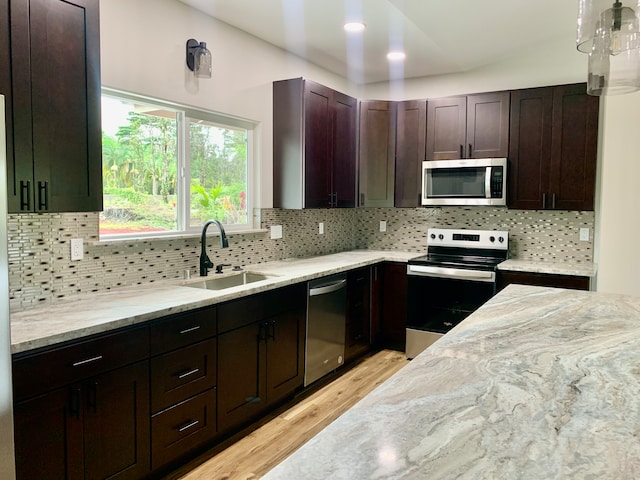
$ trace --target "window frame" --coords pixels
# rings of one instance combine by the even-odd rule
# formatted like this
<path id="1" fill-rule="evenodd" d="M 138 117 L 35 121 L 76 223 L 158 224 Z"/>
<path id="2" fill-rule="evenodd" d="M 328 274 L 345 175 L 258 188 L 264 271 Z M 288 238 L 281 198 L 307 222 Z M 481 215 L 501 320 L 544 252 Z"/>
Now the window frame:
<path id="1" fill-rule="evenodd" d="M 222 128 L 226 127 L 245 130 L 247 146 L 246 151 L 247 158 L 246 179 L 247 184 L 246 195 L 247 222 L 243 224 L 223 224 L 227 233 L 242 232 L 254 230 L 253 221 L 253 211 L 256 200 L 255 196 L 257 190 L 254 185 L 254 149 L 255 133 L 258 123 L 244 118 L 207 110 L 196 107 L 102 86 L 101 95 L 120 100 L 135 102 L 162 108 L 176 112 L 177 147 L 176 158 L 176 183 L 177 213 L 176 230 L 119 234 L 100 234 L 100 221 L 98 221 L 98 233 L 100 241 L 107 241 L 159 238 L 168 238 L 180 236 L 193 236 L 200 235 L 202 226 L 190 226 L 190 183 L 189 126 L 190 120 L 201 120 L 217 124 Z"/>

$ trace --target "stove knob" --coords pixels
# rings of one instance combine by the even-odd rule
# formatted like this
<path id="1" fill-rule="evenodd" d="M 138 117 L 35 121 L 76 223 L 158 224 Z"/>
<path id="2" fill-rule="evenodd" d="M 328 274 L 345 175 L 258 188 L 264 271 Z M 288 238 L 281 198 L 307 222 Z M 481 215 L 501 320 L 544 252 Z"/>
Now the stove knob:
<path id="1" fill-rule="evenodd" d="M 439 234 L 438 237 L 441 241 L 442 240 L 444 239 L 444 235 L 443 234 Z"/>
<path id="2" fill-rule="evenodd" d="M 490 236 L 489 239 L 491 243 L 495 242 L 495 238 L 494 236 Z"/>
<path id="3" fill-rule="evenodd" d="M 432 233 L 431 235 L 430 233 L 430 238 L 433 239 L 437 238 L 436 237 L 436 235 Z"/>
<path id="4" fill-rule="evenodd" d="M 502 243 L 504 242 L 504 238 L 502 236 L 498 238 L 499 242 Z"/>

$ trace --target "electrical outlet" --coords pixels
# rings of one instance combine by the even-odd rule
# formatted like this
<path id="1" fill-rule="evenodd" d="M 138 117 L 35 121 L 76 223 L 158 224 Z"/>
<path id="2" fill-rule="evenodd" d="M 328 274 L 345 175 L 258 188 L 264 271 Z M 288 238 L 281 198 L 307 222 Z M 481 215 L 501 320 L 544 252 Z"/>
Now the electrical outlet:
<path id="1" fill-rule="evenodd" d="M 382 232 L 386 232 L 387 228 L 387 222 L 383 220 L 382 219 L 379 223 L 379 231 Z"/>
<path id="2" fill-rule="evenodd" d="M 71 238 L 71 260 L 74 261 L 83 259 L 83 238 Z"/>
<path id="3" fill-rule="evenodd" d="M 279 239 L 283 237 L 283 229 L 282 225 L 274 225 L 270 227 L 270 238 L 273 239 Z"/>
<path id="4" fill-rule="evenodd" d="M 590 236 L 589 228 L 580 228 L 579 235 L 580 242 L 581 241 L 589 241 L 589 234 Z"/>
<path id="5" fill-rule="evenodd" d="M 324 222 L 320 222 L 319 225 L 319 233 L 320 235 L 324 234 Z"/>

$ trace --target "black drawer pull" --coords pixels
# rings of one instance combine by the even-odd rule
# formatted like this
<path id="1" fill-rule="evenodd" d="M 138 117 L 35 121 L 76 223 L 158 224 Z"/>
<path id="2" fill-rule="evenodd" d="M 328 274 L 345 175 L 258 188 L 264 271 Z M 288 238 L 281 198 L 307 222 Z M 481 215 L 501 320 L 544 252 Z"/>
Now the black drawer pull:
<path id="1" fill-rule="evenodd" d="M 72 364 L 73 367 L 77 367 L 83 365 L 97 361 L 102 359 L 104 357 L 101 355 L 94 357 L 76 362 Z"/>
<path id="2" fill-rule="evenodd" d="M 180 331 L 179 334 L 183 334 L 190 333 L 194 331 L 199 330 L 201 327 L 198 325 L 190 328 L 189 328 Z"/>
<path id="3" fill-rule="evenodd" d="M 247 397 L 245 400 L 246 403 L 259 403 L 261 402 L 261 398 L 259 397 L 254 396 L 250 397 Z"/>
<path id="4" fill-rule="evenodd" d="M 179 380 L 180 379 L 183 379 L 189 376 L 199 372 L 199 368 L 195 368 L 195 369 L 188 371 L 178 375 Z"/>
<path id="5" fill-rule="evenodd" d="M 199 424 L 200 423 L 197 419 L 196 421 L 192 421 L 183 426 L 178 428 L 179 433 L 180 432 L 183 432 Z"/>

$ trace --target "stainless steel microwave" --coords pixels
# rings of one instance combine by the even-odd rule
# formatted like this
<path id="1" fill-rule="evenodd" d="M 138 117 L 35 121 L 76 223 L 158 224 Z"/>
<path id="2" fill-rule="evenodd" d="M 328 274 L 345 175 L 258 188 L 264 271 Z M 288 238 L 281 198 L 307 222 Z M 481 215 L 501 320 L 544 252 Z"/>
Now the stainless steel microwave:
<path id="1" fill-rule="evenodd" d="M 506 188 L 507 158 L 489 158 L 487 159 L 471 159 L 426 161 L 422 163 L 422 205 L 429 206 L 439 205 L 460 206 L 506 206 Z"/>

